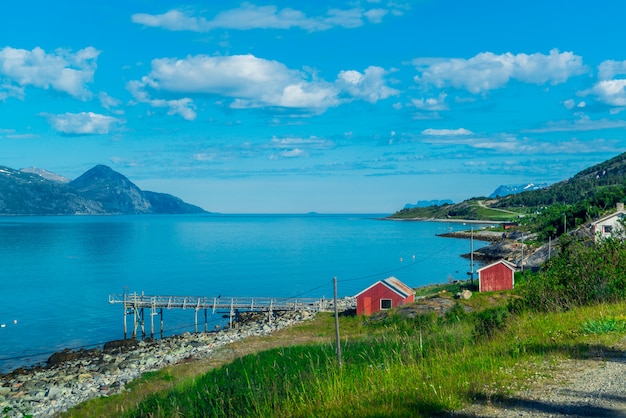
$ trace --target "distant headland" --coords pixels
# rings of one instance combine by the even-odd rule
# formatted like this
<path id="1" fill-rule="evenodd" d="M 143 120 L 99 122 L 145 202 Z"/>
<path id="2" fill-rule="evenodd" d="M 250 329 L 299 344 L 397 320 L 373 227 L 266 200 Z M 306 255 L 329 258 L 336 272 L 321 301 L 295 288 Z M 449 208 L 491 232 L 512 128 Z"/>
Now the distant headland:
<path id="1" fill-rule="evenodd" d="M 179 198 L 168 194 L 142 190 L 121 174 L 104 165 L 97 165 L 74 180 L 70 180 L 45 170 L 31 168 L 20 170 L 0 166 L 0 215 L 107 215 L 130 214 L 189 214 L 208 213 L 204 209 L 185 202 Z"/>

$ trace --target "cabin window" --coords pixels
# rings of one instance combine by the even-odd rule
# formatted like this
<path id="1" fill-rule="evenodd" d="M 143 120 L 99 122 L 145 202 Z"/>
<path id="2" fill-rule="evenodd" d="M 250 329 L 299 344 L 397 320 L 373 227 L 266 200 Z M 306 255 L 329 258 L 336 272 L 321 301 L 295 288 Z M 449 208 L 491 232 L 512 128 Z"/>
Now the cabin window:
<path id="1" fill-rule="evenodd" d="M 381 310 L 385 310 L 393 308 L 392 307 L 392 300 L 390 299 L 381 299 L 380 302 Z"/>
<path id="2" fill-rule="evenodd" d="M 604 225 L 603 228 L 603 232 L 606 234 L 610 234 L 612 231 L 612 226 L 610 225 Z"/>

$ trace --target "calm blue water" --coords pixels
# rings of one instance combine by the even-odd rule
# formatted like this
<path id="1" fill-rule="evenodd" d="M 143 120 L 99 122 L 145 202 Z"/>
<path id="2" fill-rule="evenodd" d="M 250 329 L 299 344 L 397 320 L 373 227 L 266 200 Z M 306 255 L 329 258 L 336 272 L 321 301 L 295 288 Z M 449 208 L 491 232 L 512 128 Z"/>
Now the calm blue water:
<path id="1" fill-rule="evenodd" d="M 373 215 L 262 216 L 228 215 L 188 216 L 34 217 L 0 217 L 0 372 L 43 361 L 53 352 L 67 348 L 92 347 L 123 336 L 123 312 L 121 306 L 108 304 L 108 295 L 144 291 L 147 295 L 270 297 L 333 297 L 332 278 L 337 276 L 339 296 L 354 295 L 377 280 L 393 275 L 413 287 L 455 279 L 466 279 L 470 263 L 459 255 L 469 252 L 469 241 L 436 237 L 437 233 L 470 228 L 462 224 L 430 222 L 396 222 L 376 220 Z M 166 335 L 193 330 L 194 310 L 164 312 Z M 475 240 L 475 248 L 485 245 Z M 211 318 L 217 324 L 222 318 Z"/>

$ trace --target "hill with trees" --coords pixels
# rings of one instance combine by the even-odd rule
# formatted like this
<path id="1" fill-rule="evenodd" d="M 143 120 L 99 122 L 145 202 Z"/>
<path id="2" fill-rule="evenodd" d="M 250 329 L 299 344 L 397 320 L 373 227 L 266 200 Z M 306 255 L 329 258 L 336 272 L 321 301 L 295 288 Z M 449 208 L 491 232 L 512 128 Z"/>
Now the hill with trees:
<path id="1" fill-rule="evenodd" d="M 572 177 L 539 190 L 530 190 L 497 198 L 475 197 L 460 203 L 422 208 L 413 208 L 403 209 L 391 215 L 388 219 L 415 219 L 419 220 L 438 219 L 458 219 L 515 222 L 529 232 L 537 233 L 540 240 L 561 235 L 564 231 L 569 231 L 597 218 L 608 211 L 614 209 L 617 203 L 626 200 L 626 152 L 611 159 L 583 170 Z"/>

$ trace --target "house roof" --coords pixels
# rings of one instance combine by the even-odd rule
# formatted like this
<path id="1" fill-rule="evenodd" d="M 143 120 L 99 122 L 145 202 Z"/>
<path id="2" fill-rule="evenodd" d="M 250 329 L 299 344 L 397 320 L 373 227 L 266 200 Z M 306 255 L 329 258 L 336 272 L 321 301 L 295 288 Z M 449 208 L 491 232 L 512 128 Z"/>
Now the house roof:
<path id="1" fill-rule="evenodd" d="M 615 212 L 597 220 L 591 223 L 592 225 L 596 225 L 605 222 L 605 221 L 614 217 L 619 217 L 621 214 L 621 218 L 622 217 L 626 216 L 626 211 L 621 210 L 616 212 Z"/>
<path id="2" fill-rule="evenodd" d="M 405 298 L 415 293 L 415 291 L 395 277 L 391 276 L 387 278 L 376 282 L 360 292 L 354 297 L 356 297 L 366 292 L 377 285 L 382 284 L 402 297 Z"/>
<path id="3" fill-rule="evenodd" d="M 517 270 L 517 266 L 507 260 L 501 259 L 497 261 L 482 267 L 476 270 L 476 272 L 480 272 L 481 271 L 489 268 L 501 263 L 502 264 L 503 264 L 507 267 L 512 271 L 516 271 Z"/>

